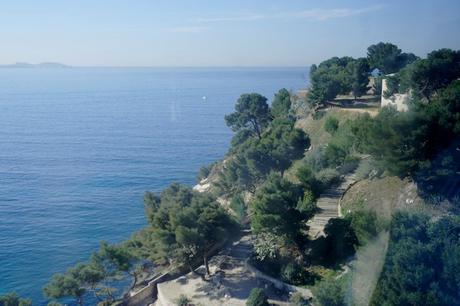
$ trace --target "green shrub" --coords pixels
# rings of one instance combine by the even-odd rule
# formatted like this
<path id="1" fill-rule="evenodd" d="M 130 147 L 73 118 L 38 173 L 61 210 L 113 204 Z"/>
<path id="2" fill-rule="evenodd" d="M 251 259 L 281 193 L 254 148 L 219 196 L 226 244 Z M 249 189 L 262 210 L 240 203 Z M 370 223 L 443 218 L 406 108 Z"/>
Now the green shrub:
<path id="1" fill-rule="evenodd" d="M 336 184 L 340 182 L 340 175 L 338 171 L 337 170 L 328 168 L 323 170 L 319 171 L 316 176 L 321 185 L 323 190 Z"/>
<path id="2" fill-rule="evenodd" d="M 328 133 L 333 134 L 336 132 L 339 126 L 339 122 L 337 118 L 333 117 L 328 117 L 325 122 L 324 124 L 324 128 Z"/>
<path id="3" fill-rule="evenodd" d="M 296 292 L 292 294 L 289 300 L 291 306 L 308 306 L 311 304 L 309 299 L 304 297 L 301 293 L 297 292 Z"/>
<path id="4" fill-rule="evenodd" d="M 268 300 L 262 288 L 253 288 L 251 291 L 250 295 L 246 303 L 247 306 L 269 306 Z"/>
<path id="5" fill-rule="evenodd" d="M 360 244 L 362 245 L 364 244 L 376 236 L 378 232 L 378 223 L 377 216 L 376 212 L 372 211 L 356 211 L 349 214 L 346 218 L 350 220 L 351 226 L 357 237 Z"/>
<path id="6" fill-rule="evenodd" d="M 296 174 L 303 188 L 310 190 L 315 198 L 318 196 L 321 191 L 321 184 L 317 179 L 314 174 L 313 170 L 311 169 L 310 165 L 306 164 L 304 164 L 298 169 Z"/>
<path id="7" fill-rule="evenodd" d="M 210 164 L 205 166 L 201 166 L 197 177 L 198 181 L 200 181 L 206 178 L 210 175 L 212 169 L 215 165 L 217 163 L 212 163 Z"/>
<path id="8" fill-rule="evenodd" d="M 313 119 L 315 120 L 319 120 L 323 118 L 326 114 L 326 112 L 322 110 L 318 111 L 317 111 L 312 114 Z"/>
<path id="9" fill-rule="evenodd" d="M 182 294 L 177 300 L 176 303 L 177 306 L 189 306 L 191 302 L 191 300 L 186 296 Z"/>
<path id="10" fill-rule="evenodd" d="M 313 291 L 315 299 L 320 305 L 325 306 L 346 306 L 345 299 L 345 292 L 343 284 L 338 280 L 331 279 L 331 280 L 322 281 Z"/>
<path id="11" fill-rule="evenodd" d="M 305 216 L 305 218 L 309 219 L 315 215 L 313 214 L 317 211 L 316 200 L 314 193 L 307 189 L 304 191 L 304 195 L 302 199 L 297 204 L 297 210 L 301 211 Z"/>
<path id="12" fill-rule="evenodd" d="M 326 161 L 324 155 L 325 148 L 320 146 L 316 146 L 318 147 L 314 147 L 311 151 L 309 151 L 304 160 L 307 165 L 311 167 L 312 170 L 316 172 L 321 170 L 325 168 L 327 165 L 326 166 Z"/>
<path id="13" fill-rule="evenodd" d="M 241 195 L 237 195 L 233 197 L 230 203 L 230 207 L 236 215 L 237 218 L 239 222 L 241 222 L 245 219 L 246 215 L 246 205 L 245 205 L 243 197 Z"/>
<path id="14" fill-rule="evenodd" d="M 304 285 L 308 280 L 308 273 L 299 265 L 293 263 L 289 263 L 282 268 L 281 277 L 284 281 L 293 285 Z"/>
<path id="15" fill-rule="evenodd" d="M 341 146 L 335 143 L 330 142 L 326 147 L 324 152 L 324 156 L 326 163 L 329 167 L 336 167 L 342 165 L 346 158 L 348 154 L 348 152 Z"/>
<path id="16" fill-rule="evenodd" d="M 355 253 L 355 249 L 359 242 L 353 229 L 351 225 L 351 221 L 348 219 L 334 218 L 329 220 L 325 227 L 324 231 L 326 235 L 327 251 L 325 258 L 331 259 L 337 262 L 344 260 Z"/>
<path id="17" fill-rule="evenodd" d="M 10 293 L 8 293 L 0 296 L 0 305 L 3 306 L 31 306 L 33 302 L 29 299 L 24 299 L 20 297 L 14 292 Z"/>

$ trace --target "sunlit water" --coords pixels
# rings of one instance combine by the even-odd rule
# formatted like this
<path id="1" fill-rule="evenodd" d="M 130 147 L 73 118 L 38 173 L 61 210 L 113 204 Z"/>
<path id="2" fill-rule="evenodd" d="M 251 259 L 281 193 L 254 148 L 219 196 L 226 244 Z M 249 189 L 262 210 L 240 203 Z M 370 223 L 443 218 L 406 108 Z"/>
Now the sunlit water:
<path id="1" fill-rule="evenodd" d="M 174 181 L 192 185 L 199 167 L 222 157 L 228 148 L 231 133 L 225 125 L 223 117 L 232 110 L 237 97 L 243 92 L 260 92 L 271 99 L 278 88 L 298 89 L 306 86 L 307 68 L 222 69 L 75 68 L 71 69 L 0 69 L 0 294 L 14 290 L 19 294 L 34 299 L 34 305 L 46 304 L 41 290 L 53 273 L 61 272 L 78 261 L 85 260 L 98 246 L 100 240 L 117 242 L 130 237 L 131 233 L 146 224 L 142 202 L 143 192 L 147 190 L 157 191 Z"/>

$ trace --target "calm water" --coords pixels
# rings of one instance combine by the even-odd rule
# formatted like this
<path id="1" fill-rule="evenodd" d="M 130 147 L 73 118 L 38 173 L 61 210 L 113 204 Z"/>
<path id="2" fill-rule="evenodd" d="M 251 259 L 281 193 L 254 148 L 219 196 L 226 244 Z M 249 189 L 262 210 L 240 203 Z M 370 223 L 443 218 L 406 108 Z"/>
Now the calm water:
<path id="1" fill-rule="evenodd" d="M 199 167 L 222 157 L 227 150 L 231 134 L 223 119 L 224 114 L 231 112 L 238 96 L 245 92 L 260 92 L 271 99 L 278 88 L 298 89 L 306 85 L 307 68 L 247 69 L 182 69 L 76 68 L 72 69 L 0 69 L 0 294 L 14 290 L 21 295 L 33 298 L 35 306 L 45 304 L 41 289 L 54 272 L 61 272 L 78 261 L 87 259 L 90 253 L 97 248 L 100 240 L 115 242 L 128 238 L 132 232 L 145 225 L 142 199 L 145 190 L 157 191 L 174 181 L 193 185 Z"/>

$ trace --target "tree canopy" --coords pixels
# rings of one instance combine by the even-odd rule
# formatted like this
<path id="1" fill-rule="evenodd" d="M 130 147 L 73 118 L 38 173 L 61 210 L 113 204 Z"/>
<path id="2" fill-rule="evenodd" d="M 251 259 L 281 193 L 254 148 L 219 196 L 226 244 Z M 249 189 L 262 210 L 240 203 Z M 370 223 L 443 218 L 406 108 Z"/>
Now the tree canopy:
<path id="1" fill-rule="evenodd" d="M 227 124 L 233 131 L 237 132 L 243 130 L 247 130 L 260 139 L 262 131 L 267 127 L 271 119 L 270 109 L 267 103 L 267 98 L 257 93 L 253 93 L 249 94 L 242 94 L 235 105 L 235 112 L 224 117 Z"/>
<path id="2" fill-rule="evenodd" d="M 460 221 L 458 217 L 444 217 L 437 221 L 430 220 L 428 216 L 403 213 L 397 213 L 393 219 L 390 235 L 390 242 L 386 261 L 378 283 L 371 300 L 371 305 L 460 305 L 460 280 L 458 276 L 460 272 Z"/>
<path id="3" fill-rule="evenodd" d="M 284 88 L 278 91 L 275 95 L 274 99 L 271 106 L 271 113 L 273 117 L 278 118 L 287 117 L 289 114 L 291 107 L 291 96 L 288 90 Z"/>
<path id="4" fill-rule="evenodd" d="M 161 264 L 167 262 L 171 264 L 187 265 L 193 272 L 193 265 L 198 260 L 202 259 L 209 275 L 207 260 L 213 247 L 218 243 L 222 242 L 234 235 L 238 227 L 236 221 L 217 203 L 215 198 L 209 194 L 205 194 L 192 191 L 189 187 L 177 184 L 173 184 L 161 193 L 159 204 L 154 206 L 151 210 L 150 222 L 153 229 L 153 236 L 155 248 L 155 258 L 157 263 Z M 146 206 L 151 206 L 150 197 L 147 197 Z"/>
<path id="5" fill-rule="evenodd" d="M 260 188 L 256 194 L 254 199 L 251 203 L 252 221 L 251 225 L 255 234 L 265 233 L 274 234 L 283 237 L 288 244 L 292 244 L 298 242 L 301 235 L 301 231 L 305 228 L 305 223 L 306 219 L 304 214 L 297 209 L 298 202 L 302 200 L 303 194 L 303 189 L 287 181 L 277 174 L 273 173 Z"/>
<path id="6" fill-rule="evenodd" d="M 417 58 L 414 54 L 410 53 L 403 53 L 396 45 L 389 43 L 385 43 L 382 42 L 369 46 L 367 50 L 367 56 L 369 64 L 371 69 L 378 69 L 383 74 L 388 74 L 393 73 L 398 71 L 407 65 L 415 61 Z"/>
<path id="7" fill-rule="evenodd" d="M 13 291 L 12 293 L 8 293 L 0 296 L 0 306 L 32 306 L 32 302 L 30 299 L 26 299 L 22 298 L 15 293 Z"/>
<path id="8" fill-rule="evenodd" d="M 294 121 L 290 119 L 275 119 L 261 139 L 255 138 L 249 138 L 237 147 L 233 149 L 234 153 L 233 157 L 226 162 L 224 169 L 220 176 L 219 187 L 227 193 L 232 193 L 239 191 L 243 188 L 253 192 L 258 184 L 266 178 L 271 171 L 283 172 L 291 165 L 292 161 L 303 157 L 304 151 L 310 146 L 310 141 L 307 135 L 301 130 L 294 127 Z"/>

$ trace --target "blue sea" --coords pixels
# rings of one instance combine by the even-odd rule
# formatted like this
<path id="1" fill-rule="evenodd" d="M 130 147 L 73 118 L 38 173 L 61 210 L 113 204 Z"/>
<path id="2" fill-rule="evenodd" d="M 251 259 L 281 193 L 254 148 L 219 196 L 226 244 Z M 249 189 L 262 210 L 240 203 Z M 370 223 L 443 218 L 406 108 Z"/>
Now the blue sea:
<path id="1" fill-rule="evenodd" d="M 308 68 L 80 68 L 58 69 L 5 69 L 0 69 L 0 294 L 12 291 L 34 300 L 34 305 L 47 305 L 41 289 L 54 273 L 64 271 L 76 262 L 86 260 L 102 239 L 114 243 L 129 238 L 132 233 L 146 225 L 142 201 L 144 190 L 159 191 L 173 181 L 194 185 L 199 167 L 222 158 L 229 146 L 231 131 L 225 126 L 224 115 L 232 112 L 235 102 L 241 93 L 258 92 L 272 100 L 274 93 L 282 87 L 294 90 L 306 87 Z"/>

